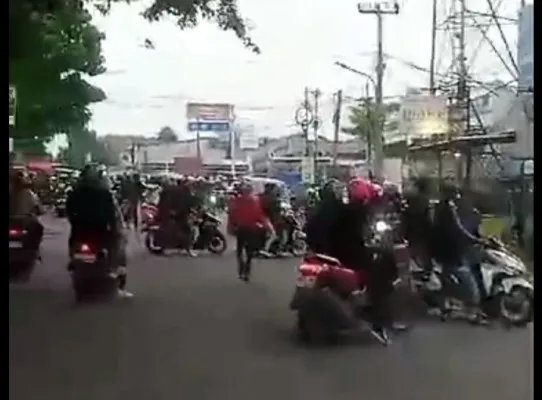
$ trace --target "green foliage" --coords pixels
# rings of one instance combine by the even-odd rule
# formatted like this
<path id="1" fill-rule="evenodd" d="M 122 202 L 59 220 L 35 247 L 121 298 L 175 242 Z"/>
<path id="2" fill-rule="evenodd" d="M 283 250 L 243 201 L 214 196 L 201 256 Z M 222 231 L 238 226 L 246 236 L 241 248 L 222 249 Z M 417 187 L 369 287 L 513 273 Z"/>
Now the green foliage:
<path id="1" fill-rule="evenodd" d="M 107 148 L 104 142 L 99 140 L 95 131 L 84 128 L 78 131 L 72 132 L 69 136 L 69 146 L 62 149 L 59 156 L 59 160 L 75 167 L 80 168 L 85 166 L 87 154 L 90 154 L 92 161 L 102 164 L 109 165 L 116 163 L 115 157 Z"/>
<path id="2" fill-rule="evenodd" d="M 382 126 L 387 130 L 397 130 L 397 121 L 388 121 L 389 114 L 399 111 L 400 103 L 391 103 L 383 105 L 383 112 L 379 112 L 377 105 L 373 102 L 366 100 L 361 100 L 349 108 L 348 114 L 348 118 L 350 125 L 342 129 L 343 132 L 359 137 L 364 143 L 371 144 L 376 133 L 379 132 L 379 127 Z"/>
<path id="3" fill-rule="evenodd" d="M 256 54 L 260 54 L 260 49 L 252 40 L 249 34 L 249 28 L 246 21 L 239 12 L 237 0 L 154 0 L 148 8 L 144 11 L 143 16 L 150 21 L 157 21 L 166 16 L 171 16 L 175 18 L 178 26 L 182 29 L 195 27 L 201 20 L 209 20 L 215 22 L 220 29 L 232 32 L 240 39 L 245 46 Z M 108 12 L 112 3 L 121 1 L 134 2 L 130 0 L 94 0 L 100 10 L 105 13 Z"/>
<path id="4" fill-rule="evenodd" d="M 29 0 L 10 0 L 9 11 L 9 82 L 17 87 L 18 98 L 16 127 L 11 131 L 15 138 L 25 138 L 37 136 L 45 139 L 57 134 L 84 127 L 90 117 L 89 104 L 106 98 L 104 92 L 85 81 L 84 76 L 94 76 L 104 71 L 101 49 L 102 34 L 90 23 L 92 16 L 76 1 L 68 0 L 54 8 L 54 14 L 43 8 L 48 3 Z"/>
<path id="5" fill-rule="evenodd" d="M 173 142 L 177 141 L 178 138 L 176 133 L 171 127 L 167 126 L 161 128 L 159 132 L 157 134 L 157 139 L 163 142 Z"/>

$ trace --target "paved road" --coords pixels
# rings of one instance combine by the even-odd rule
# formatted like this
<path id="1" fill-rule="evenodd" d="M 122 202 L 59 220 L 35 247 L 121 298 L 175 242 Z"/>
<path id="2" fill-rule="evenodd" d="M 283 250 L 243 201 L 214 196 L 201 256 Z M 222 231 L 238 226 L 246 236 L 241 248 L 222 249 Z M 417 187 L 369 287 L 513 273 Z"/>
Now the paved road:
<path id="1" fill-rule="evenodd" d="M 287 308 L 292 289 L 295 261 L 259 261 L 250 285 L 235 280 L 235 268 L 232 255 L 219 258 L 208 256 L 192 259 L 181 257 L 151 257 L 133 242 L 130 287 L 138 296 L 130 301 L 74 307 L 64 266 L 66 237 L 62 223 L 53 222 L 44 246 L 44 263 L 39 266 L 31 282 L 23 287 L 10 287 L 9 321 L 10 371 L 10 400 L 214 400 L 218 399 L 233 400 L 353 400 L 363 398 L 370 400 L 421 399 L 448 400 L 532 400 L 532 329 L 510 330 L 478 328 L 456 323 L 443 324 L 438 322 L 420 323 L 407 335 L 396 339 L 391 347 L 383 348 L 369 341 L 327 349 L 306 349 L 295 345 L 292 336 L 293 317 Z"/>

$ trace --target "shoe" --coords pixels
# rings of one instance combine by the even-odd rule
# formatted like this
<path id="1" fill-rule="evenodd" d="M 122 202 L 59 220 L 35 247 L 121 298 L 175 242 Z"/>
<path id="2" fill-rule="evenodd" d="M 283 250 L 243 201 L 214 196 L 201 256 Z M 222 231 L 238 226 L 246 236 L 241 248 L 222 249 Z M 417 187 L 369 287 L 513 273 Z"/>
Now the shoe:
<path id="1" fill-rule="evenodd" d="M 271 258 L 273 255 L 269 252 L 265 250 L 262 250 L 259 252 L 261 256 L 268 258 Z"/>
<path id="2" fill-rule="evenodd" d="M 408 325 L 403 323 L 396 322 L 392 324 L 392 329 L 397 332 L 403 332 L 407 330 L 408 330 L 409 326 Z"/>
<path id="3" fill-rule="evenodd" d="M 248 283 L 250 280 L 250 278 L 248 274 L 244 274 L 246 275 L 243 275 L 242 280 L 246 283 Z"/>
<path id="4" fill-rule="evenodd" d="M 123 290 L 119 289 L 118 292 L 118 297 L 121 298 L 132 298 L 134 297 L 133 293 L 130 292 L 126 290 Z"/>
<path id="5" fill-rule="evenodd" d="M 198 253 L 193 250 L 188 250 L 187 253 L 190 257 L 197 257 L 198 255 Z"/>
<path id="6" fill-rule="evenodd" d="M 382 328 L 372 328 L 370 331 L 371 335 L 376 339 L 383 345 L 386 346 L 390 344 L 391 342 L 388 335 L 386 330 Z"/>

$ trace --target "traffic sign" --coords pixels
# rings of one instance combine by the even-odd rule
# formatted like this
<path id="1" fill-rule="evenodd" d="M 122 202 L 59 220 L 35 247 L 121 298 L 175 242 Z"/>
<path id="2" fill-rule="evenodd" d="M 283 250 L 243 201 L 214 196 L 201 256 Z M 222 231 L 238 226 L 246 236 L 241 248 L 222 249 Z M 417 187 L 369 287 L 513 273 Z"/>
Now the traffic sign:
<path id="1" fill-rule="evenodd" d="M 230 122 L 226 121 L 218 121 L 220 122 L 212 121 L 214 122 L 206 121 L 198 121 L 194 122 L 188 122 L 188 131 L 193 132 L 230 132 Z"/>
<path id="2" fill-rule="evenodd" d="M 305 106 L 307 105 L 302 105 L 301 107 L 296 110 L 295 117 L 295 122 L 299 125 L 308 125 L 312 123 L 314 119 L 313 113 L 312 112 L 309 107 Z"/>
<path id="3" fill-rule="evenodd" d="M 9 126 L 14 126 L 15 124 L 16 118 L 17 98 L 17 94 L 16 87 L 12 85 L 9 85 Z"/>

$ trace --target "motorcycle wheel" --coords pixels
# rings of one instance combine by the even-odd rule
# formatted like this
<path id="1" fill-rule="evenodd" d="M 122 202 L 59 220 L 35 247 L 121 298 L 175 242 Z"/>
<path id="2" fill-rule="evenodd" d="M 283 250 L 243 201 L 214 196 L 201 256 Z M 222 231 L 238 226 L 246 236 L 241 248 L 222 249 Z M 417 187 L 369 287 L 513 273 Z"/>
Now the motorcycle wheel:
<path id="1" fill-rule="evenodd" d="M 310 317 L 298 312 L 296 326 L 298 340 L 304 343 L 321 344 L 334 344 L 337 340 L 337 335 L 326 327 L 324 322 L 318 318 Z"/>
<path id="2" fill-rule="evenodd" d="M 215 231 L 217 232 L 214 232 L 208 243 L 207 248 L 212 254 L 220 255 L 224 253 L 226 251 L 227 247 L 227 242 L 226 237 L 219 231 Z"/>
<path id="3" fill-rule="evenodd" d="M 499 307 L 500 315 L 504 322 L 509 326 L 522 327 L 533 321 L 534 312 L 533 294 L 528 289 L 521 287 L 515 287 L 508 293 L 504 293 L 498 296 L 497 299 Z"/>
<path id="4" fill-rule="evenodd" d="M 164 250 L 164 248 L 158 245 L 156 242 L 155 232 L 151 231 L 149 231 L 146 236 L 145 239 L 145 245 L 149 252 L 152 254 L 158 255 L 163 254 Z"/>
<path id="5" fill-rule="evenodd" d="M 302 256 L 306 254 L 307 252 L 307 246 L 305 240 L 300 238 L 296 238 L 298 239 L 295 239 L 292 245 L 292 253 L 296 256 Z"/>

